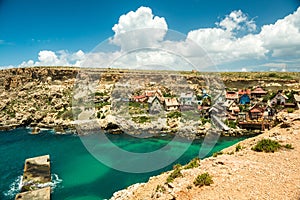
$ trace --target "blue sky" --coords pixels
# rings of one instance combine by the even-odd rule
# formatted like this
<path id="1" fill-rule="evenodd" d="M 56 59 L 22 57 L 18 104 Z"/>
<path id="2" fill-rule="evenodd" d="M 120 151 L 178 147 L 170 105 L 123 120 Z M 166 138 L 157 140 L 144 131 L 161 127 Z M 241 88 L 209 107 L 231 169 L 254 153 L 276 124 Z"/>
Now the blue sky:
<path id="1" fill-rule="evenodd" d="M 68 0 L 0 0 L 0 66 L 18 66 L 23 62 L 34 61 L 29 63 L 34 65 L 43 64 L 39 59 L 40 52 L 45 50 L 53 52 L 60 58 L 57 52 L 64 52 L 64 55 L 69 54 L 74 54 L 80 50 L 86 54 L 102 41 L 115 35 L 115 31 L 111 30 L 114 25 L 119 23 L 119 16 L 128 14 L 131 11 L 135 12 L 142 6 L 150 8 L 153 15 L 164 19 L 168 29 L 175 30 L 187 35 L 192 31 L 206 29 L 213 35 L 212 28 L 221 28 L 228 31 L 228 24 L 223 26 L 219 23 L 235 11 L 242 11 L 241 18 L 248 17 L 243 23 L 253 21 L 256 28 L 249 31 L 247 26 L 242 33 L 238 27 L 231 32 L 236 31 L 233 35 L 229 35 L 230 38 L 229 42 L 236 41 L 248 34 L 255 35 L 259 35 L 263 26 L 274 24 L 280 19 L 284 19 L 287 16 L 296 12 L 300 4 L 300 0 L 276 0 L 272 1 L 266 0 L 199 0 L 181 1 L 183 0 L 132 0 L 128 1 L 120 0 L 109 0 L 105 1 L 97 0 L 78 0 L 74 1 Z M 229 66 L 234 66 L 234 70 L 247 70 L 252 67 L 263 65 L 267 66 L 272 64 L 280 66 L 286 65 L 297 66 L 300 62 L 295 55 L 279 53 L 278 46 L 271 44 L 274 40 L 260 36 L 265 45 L 263 49 L 255 55 L 250 54 L 246 52 L 242 55 L 243 59 L 223 58 L 216 62 L 220 69 L 226 71 Z M 202 42 L 203 47 L 214 58 L 215 49 L 208 47 Z M 287 50 L 287 52 L 300 52 L 297 39 L 292 50 Z M 192 36 L 192 33 L 190 38 L 203 38 L 203 33 L 200 31 Z M 285 42 L 291 42 L 293 38 L 298 39 L 297 30 L 293 35 L 287 36 L 290 40 Z M 292 20 L 297 29 L 298 22 Z M 232 46 L 237 45 L 232 42 Z M 274 34 L 274 38 L 278 37 Z"/>

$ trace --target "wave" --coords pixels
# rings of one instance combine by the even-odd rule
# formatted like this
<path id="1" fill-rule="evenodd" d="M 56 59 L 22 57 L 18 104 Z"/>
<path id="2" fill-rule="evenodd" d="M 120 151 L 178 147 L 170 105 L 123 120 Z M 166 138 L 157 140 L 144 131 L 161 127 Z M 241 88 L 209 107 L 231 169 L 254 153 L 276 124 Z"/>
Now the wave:
<path id="1" fill-rule="evenodd" d="M 23 176 L 21 175 L 19 176 L 10 184 L 9 189 L 10 190 L 8 190 L 4 192 L 3 191 L 4 196 L 8 197 L 10 199 L 14 199 L 16 194 L 18 194 L 20 191 L 22 186 L 22 182 Z"/>
<path id="2" fill-rule="evenodd" d="M 4 192 L 3 191 L 4 196 L 8 197 L 10 199 L 14 199 L 17 194 L 21 191 L 22 186 L 22 182 L 23 176 L 19 175 L 10 185 L 9 188 L 10 189 Z M 52 190 L 53 193 L 54 189 L 60 186 L 63 180 L 59 178 L 60 177 L 56 174 L 51 174 L 51 180 L 53 181 L 45 183 L 35 185 L 39 188 L 42 188 L 50 186 Z"/>

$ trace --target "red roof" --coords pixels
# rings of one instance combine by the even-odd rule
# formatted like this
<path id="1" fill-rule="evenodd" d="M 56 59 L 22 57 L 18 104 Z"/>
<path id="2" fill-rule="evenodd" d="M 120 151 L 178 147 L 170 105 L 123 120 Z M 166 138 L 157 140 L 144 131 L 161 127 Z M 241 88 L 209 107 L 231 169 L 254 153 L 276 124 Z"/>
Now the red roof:
<path id="1" fill-rule="evenodd" d="M 257 88 L 251 92 L 253 93 L 251 94 L 264 94 L 268 93 L 261 88 L 259 87 Z"/>
<path id="2" fill-rule="evenodd" d="M 142 95 L 138 96 L 134 96 L 134 99 L 142 99 L 146 97 L 145 95 Z"/>
<path id="3" fill-rule="evenodd" d="M 243 90 L 245 89 L 240 89 L 238 92 L 239 95 L 241 95 L 245 94 L 250 95 L 251 94 L 251 90 L 249 89 Z"/>
<path id="4" fill-rule="evenodd" d="M 262 111 L 256 108 L 252 108 L 254 109 L 250 110 L 251 113 L 258 113 L 262 112 Z"/>
<path id="5" fill-rule="evenodd" d="M 238 93 L 237 92 L 233 92 L 229 91 L 231 92 L 226 92 L 226 99 L 238 99 Z"/>

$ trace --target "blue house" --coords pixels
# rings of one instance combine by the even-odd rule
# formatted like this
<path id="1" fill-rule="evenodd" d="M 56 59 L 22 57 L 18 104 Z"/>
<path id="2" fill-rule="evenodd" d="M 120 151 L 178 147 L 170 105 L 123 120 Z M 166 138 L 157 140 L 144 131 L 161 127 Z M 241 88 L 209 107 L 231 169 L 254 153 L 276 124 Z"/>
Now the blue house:
<path id="1" fill-rule="evenodd" d="M 249 104 L 250 102 L 250 98 L 247 94 L 243 94 L 240 98 L 239 104 L 246 105 L 244 104 Z"/>

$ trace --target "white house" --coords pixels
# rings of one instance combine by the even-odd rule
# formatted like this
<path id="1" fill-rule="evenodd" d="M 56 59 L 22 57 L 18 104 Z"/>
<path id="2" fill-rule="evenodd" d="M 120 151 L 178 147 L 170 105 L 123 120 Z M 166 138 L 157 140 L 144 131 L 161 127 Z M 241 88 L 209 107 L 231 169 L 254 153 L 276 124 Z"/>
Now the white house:
<path id="1" fill-rule="evenodd" d="M 283 105 L 287 102 L 285 101 L 288 100 L 288 97 L 285 95 L 279 92 L 273 99 L 272 98 L 270 102 L 272 106 L 273 105 Z"/>
<path id="2" fill-rule="evenodd" d="M 183 105 L 192 105 L 193 102 L 196 102 L 196 98 L 193 92 L 188 92 L 186 93 L 181 93 L 179 100 L 180 100 L 180 104 Z"/>

